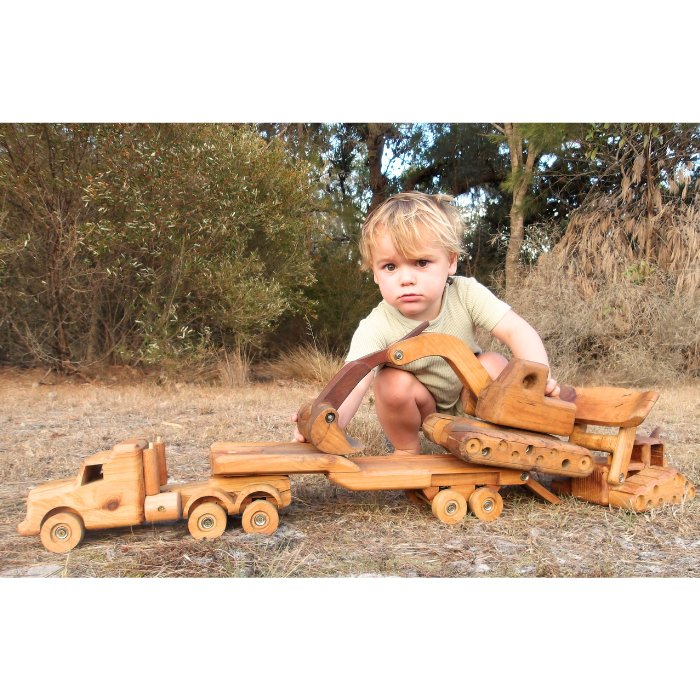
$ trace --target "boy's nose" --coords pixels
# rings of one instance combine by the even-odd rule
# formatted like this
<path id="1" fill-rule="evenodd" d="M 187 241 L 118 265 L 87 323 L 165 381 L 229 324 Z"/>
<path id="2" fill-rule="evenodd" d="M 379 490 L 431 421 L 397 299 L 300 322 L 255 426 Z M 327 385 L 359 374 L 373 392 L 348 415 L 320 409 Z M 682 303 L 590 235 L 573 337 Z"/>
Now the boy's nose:
<path id="1" fill-rule="evenodd" d="M 415 276 L 414 272 L 412 268 L 401 268 L 400 281 L 402 285 L 412 284 L 415 283 Z"/>

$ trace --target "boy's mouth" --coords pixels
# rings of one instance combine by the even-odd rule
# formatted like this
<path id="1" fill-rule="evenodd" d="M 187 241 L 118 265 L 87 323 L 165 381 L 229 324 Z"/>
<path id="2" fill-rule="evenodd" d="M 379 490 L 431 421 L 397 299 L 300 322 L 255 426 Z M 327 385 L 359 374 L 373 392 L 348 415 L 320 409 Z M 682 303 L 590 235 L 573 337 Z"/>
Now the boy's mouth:
<path id="1" fill-rule="evenodd" d="M 399 298 L 400 301 L 416 301 L 420 299 L 420 295 L 419 294 L 411 293 L 406 293 L 408 294 L 401 295 Z"/>

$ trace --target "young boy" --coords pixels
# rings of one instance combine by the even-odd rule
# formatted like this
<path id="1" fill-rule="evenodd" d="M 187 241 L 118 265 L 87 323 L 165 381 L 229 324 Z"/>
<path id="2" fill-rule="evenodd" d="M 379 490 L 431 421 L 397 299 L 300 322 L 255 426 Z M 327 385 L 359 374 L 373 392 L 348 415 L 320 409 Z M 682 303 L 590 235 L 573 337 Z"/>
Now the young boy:
<path id="1" fill-rule="evenodd" d="M 454 277 L 463 234 L 463 223 L 451 197 L 410 192 L 392 196 L 371 214 L 362 227 L 360 245 L 363 267 L 372 271 L 383 300 L 358 326 L 352 339 L 347 362 L 385 348 L 426 320 L 431 323 L 424 333 L 442 333 L 456 336 L 470 347 L 492 378 L 498 377 L 508 361 L 499 353 L 482 353 L 474 337 L 475 326 L 483 327 L 509 348 L 515 357 L 549 365 L 547 354 L 538 333 L 505 303 L 472 278 Z M 457 377 L 444 359 L 431 357 L 414 361 L 401 369 L 384 367 L 368 375 L 359 383 L 339 409 L 339 424 L 343 430 L 355 414 L 373 381 L 377 417 L 397 454 L 418 454 L 420 450 L 419 432 L 424 418 L 435 411 L 453 413 L 457 410 L 462 387 Z M 558 383 L 550 376 L 546 386 L 546 395 L 559 396 Z M 295 439 L 303 442 L 303 437 L 295 429 Z"/>

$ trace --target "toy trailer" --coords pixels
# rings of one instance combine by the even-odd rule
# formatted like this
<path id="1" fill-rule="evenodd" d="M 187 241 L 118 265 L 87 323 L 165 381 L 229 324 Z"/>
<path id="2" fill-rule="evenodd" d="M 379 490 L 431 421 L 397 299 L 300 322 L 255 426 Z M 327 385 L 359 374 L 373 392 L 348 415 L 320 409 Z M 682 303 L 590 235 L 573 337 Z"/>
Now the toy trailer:
<path id="1" fill-rule="evenodd" d="M 283 475 L 247 477 L 213 477 L 207 481 L 189 484 L 167 484 L 167 470 L 164 444 L 159 438 L 153 444 L 142 438 L 131 438 L 117 444 L 110 450 L 97 453 L 84 460 L 76 477 L 52 481 L 33 488 L 27 497 L 27 515 L 16 529 L 23 536 L 40 535 L 42 544 L 50 551 L 60 553 L 69 551 L 82 541 L 85 531 L 138 525 L 187 518 L 189 532 L 197 539 L 218 537 L 225 529 L 228 515 L 241 514 L 243 527 L 247 532 L 272 532 L 277 526 L 277 509 L 290 505 L 290 479 Z"/>
<path id="2" fill-rule="evenodd" d="M 429 503 L 435 516 L 444 523 L 454 524 L 462 520 L 469 511 L 482 520 L 495 520 L 502 512 L 503 502 L 498 490 L 503 486 L 512 485 L 524 486 L 551 503 L 559 503 L 557 496 L 549 491 L 519 465 L 502 466 L 468 463 L 452 455 L 434 455 L 359 457 L 348 458 L 343 456 L 319 452 L 310 443 L 253 443 L 222 442 L 211 445 L 210 456 L 212 480 L 220 478 L 236 478 L 261 479 L 273 474 L 284 474 L 286 478 L 293 474 L 322 473 L 333 483 L 352 491 L 403 490 L 413 503 Z M 573 470 L 589 474 L 591 461 L 587 449 L 577 448 L 585 455 L 582 466 L 576 466 Z"/>

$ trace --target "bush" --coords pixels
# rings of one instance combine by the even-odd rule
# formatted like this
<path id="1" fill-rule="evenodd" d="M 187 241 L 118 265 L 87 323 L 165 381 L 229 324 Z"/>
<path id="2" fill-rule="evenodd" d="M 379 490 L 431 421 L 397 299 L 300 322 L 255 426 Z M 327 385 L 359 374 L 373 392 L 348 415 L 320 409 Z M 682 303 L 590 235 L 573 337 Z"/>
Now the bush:
<path id="1" fill-rule="evenodd" d="M 1 360 L 61 365 L 99 361 L 145 363 L 192 356 L 213 348 L 253 345 L 286 315 L 305 309 L 304 289 L 312 283 L 311 236 L 314 226 L 314 196 L 307 170 L 291 162 L 279 143 L 267 143 L 249 127 L 210 125 L 53 125 L 0 125 L 0 278 L 3 292 L 0 305 Z"/>
<path id="2" fill-rule="evenodd" d="M 572 239 L 573 230 L 551 252 L 543 254 L 530 272 L 506 300 L 538 330 L 545 344 L 555 374 L 560 381 L 625 385 L 645 385 L 687 380 L 700 374 L 700 294 L 684 263 L 675 270 L 663 259 L 650 263 L 633 250 L 611 242 L 616 233 L 614 220 L 597 232 L 600 241 L 597 246 L 590 240 Z M 690 228 L 683 228 L 676 217 L 669 220 L 675 227 L 677 241 L 690 234 Z M 675 251 L 675 260 L 684 259 L 697 234 Z M 689 208 L 682 217 L 697 217 L 697 209 Z M 663 228 L 656 231 L 661 237 Z"/>

